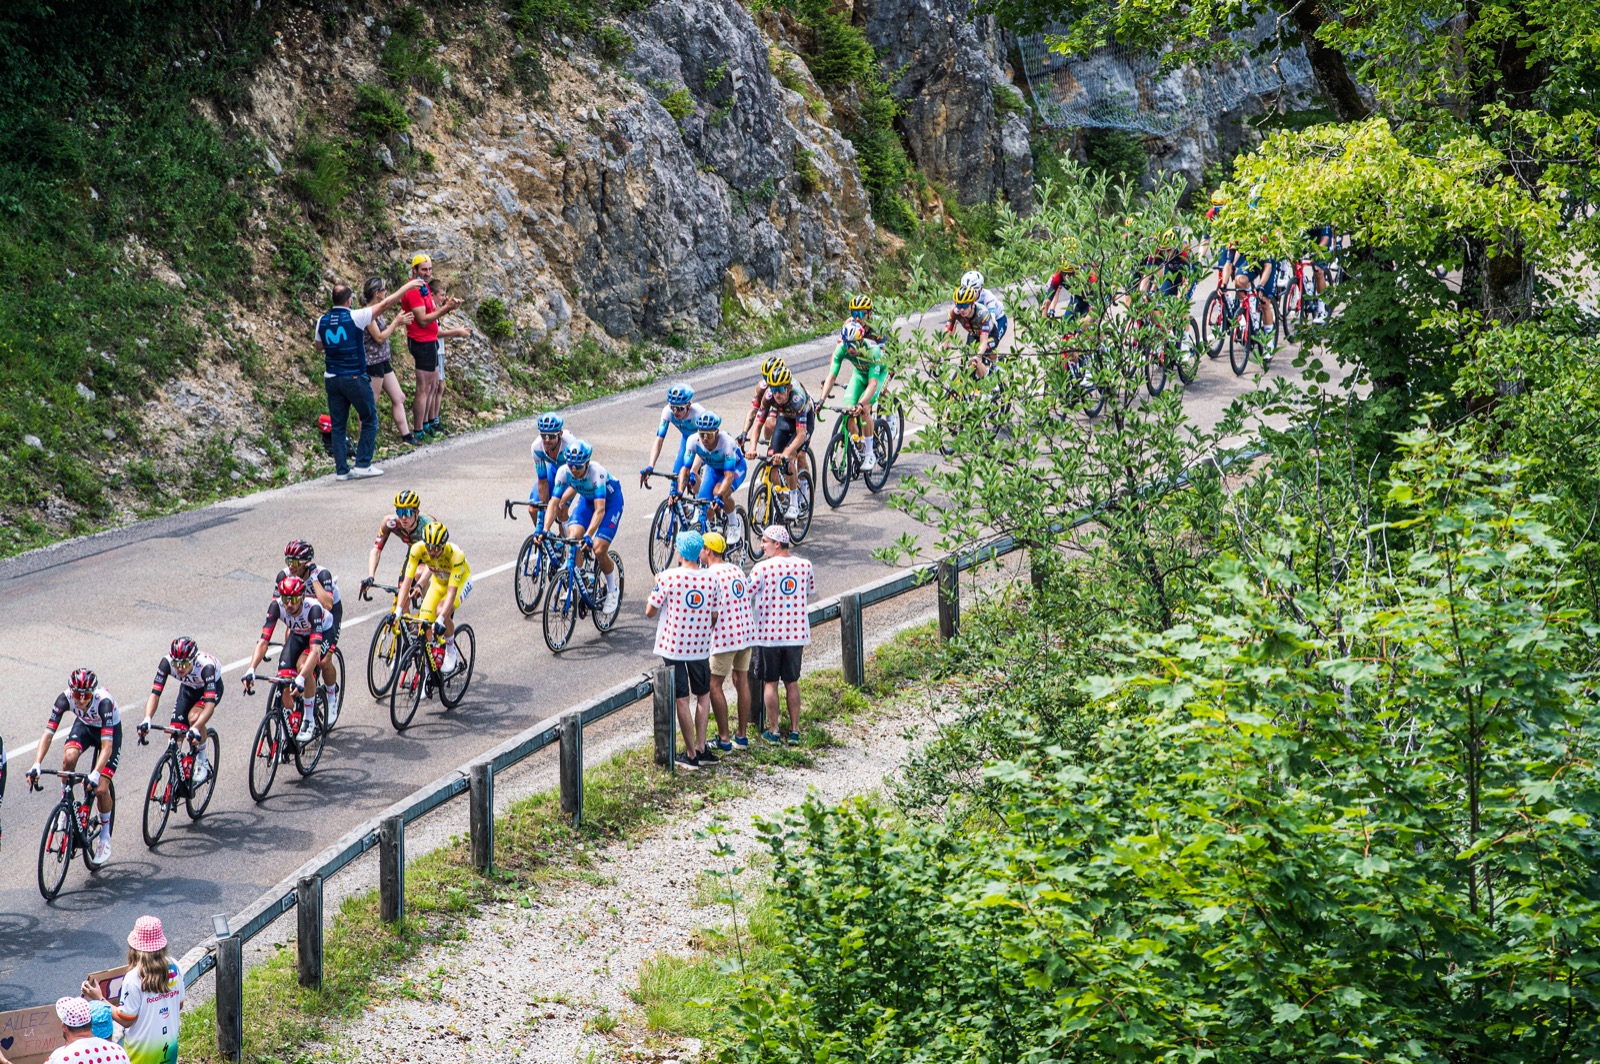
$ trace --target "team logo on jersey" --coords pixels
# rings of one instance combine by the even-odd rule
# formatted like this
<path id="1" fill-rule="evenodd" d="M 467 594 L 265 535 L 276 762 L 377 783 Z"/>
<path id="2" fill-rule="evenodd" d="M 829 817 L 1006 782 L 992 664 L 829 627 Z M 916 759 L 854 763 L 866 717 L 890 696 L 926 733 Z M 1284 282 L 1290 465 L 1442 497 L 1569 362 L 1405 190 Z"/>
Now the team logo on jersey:
<path id="1" fill-rule="evenodd" d="M 690 589 L 685 593 L 684 600 L 686 606 L 690 609 L 697 610 L 704 607 L 705 603 L 705 595 L 700 589 Z"/>
<path id="2" fill-rule="evenodd" d="M 324 342 L 325 346 L 330 347 L 341 345 L 347 340 L 348 336 L 344 327 L 341 325 L 335 328 L 324 330 Z"/>
<path id="3" fill-rule="evenodd" d="M 798 589 L 798 583 L 796 578 L 791 575 L 786 575 L 780 579 L 778 586 L 779 590 L 782 595 L 789 596 L 794 595 Z"/>
<path id="4" fill-rule="evenodd" d="M 746 596 L 746 586 L 744 582 L 741 578 L 736 577 L 731 581 L 729 590 L 734 599 L 740 599 Z"/>

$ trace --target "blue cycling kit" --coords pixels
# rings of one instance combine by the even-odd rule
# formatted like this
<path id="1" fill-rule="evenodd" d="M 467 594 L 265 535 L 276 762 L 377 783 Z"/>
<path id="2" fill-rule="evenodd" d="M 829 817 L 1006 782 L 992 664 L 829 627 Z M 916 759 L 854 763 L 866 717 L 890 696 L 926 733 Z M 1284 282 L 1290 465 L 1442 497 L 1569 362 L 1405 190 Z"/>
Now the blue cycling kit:
<path id="1" fill-rule="evenodd" d="M 686 462 L 686 449 L 690 438 L 696 434 L 696 419 L 707 411 L 700 403 L 691 403 L 685 416 L 680 418 L 674 415 L 670 404 L 663 408 L 656 435 L 663 439 L 667 436 L 669 428 L 677 428 L 681 434 L 679 447 L 673 470 L 674 477 L 682 469 Z"/>
<path id="2" fill-rule="evenodd" d="M 577 499 L 569 516 L 568 523 L 587 527 L 594 515 L 596 500 L 604 499 L 605 511 L 601 524 L 594 534 L 594 539 L 609 542 L 614 540 L 624 505 L 621 483 L 596 462 L 590 461 L 582 476 L 575 475 L 570 466 L 561 466 L 555 481 L 555 497 L 563 497 L 569 489 L 576 493 Z"/>
<path id="3" fill-rule="evenodd" d="M 725 431 L 719 431 L 716 444 L 711 448 L 706 448 L 697 433 L 689 443 L 689 461 L 698 460 L 717 475 L 703 477 L 697 495 L 700 500 L 707 501 L 713 497 L 713 491 L 722 474 L 734 473 L 732 489 L 736 490 L 743 484 L 747 469 L 745 456 L 733 437 Z"/>

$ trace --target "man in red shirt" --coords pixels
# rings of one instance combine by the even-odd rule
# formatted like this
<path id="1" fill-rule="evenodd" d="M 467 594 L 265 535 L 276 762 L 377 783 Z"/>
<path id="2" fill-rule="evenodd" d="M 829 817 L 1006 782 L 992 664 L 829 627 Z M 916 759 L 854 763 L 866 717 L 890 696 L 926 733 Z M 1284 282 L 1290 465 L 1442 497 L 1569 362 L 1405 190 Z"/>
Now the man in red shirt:
<path id="1" fill-rule="evenodd" d="M 413 407 L 413 422 L 419 438 L 441 436 L 438 421 L 443 384 L 441 368 L 439 318 L 462 305 L 460 297 L 451 297 L 437 304 L 431 288 L 433 265 L 427 254 L 419 253 L 412 258 L 412 276 L 422 282 L 421 286 L 405 293 L 402 299 L 402 307 L 411 313 L 412 319 L 407 325 L 407 344 L 416 366 L 416 388 Z"/>

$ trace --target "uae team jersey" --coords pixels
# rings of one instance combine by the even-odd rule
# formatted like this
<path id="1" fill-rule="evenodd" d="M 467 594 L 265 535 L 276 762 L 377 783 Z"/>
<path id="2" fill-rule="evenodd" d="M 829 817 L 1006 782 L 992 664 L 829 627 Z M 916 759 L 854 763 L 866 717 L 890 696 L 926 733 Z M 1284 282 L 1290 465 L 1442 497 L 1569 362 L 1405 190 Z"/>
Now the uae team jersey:
<path id="1" fill-rule="evenodd" d="M 712 613 L 718 609 L 719 580 L 711 570 L 678 566 L 660 572 L 647 601 L 659 611 L 654 654 L 668 660 L 696 661 L 707 658 L 712 651 L 713 632 Z"/>
<path id="2" fill-rule="evenodd" d="M 754 641 L 755 628 L 752 598 L 748 579 L 740 567 L 730 562 L 722 562 L 710 567 L 708 571 L 716 578 L 718 587 L 718 618 L 712 634 L 711 654 L 715 654 L 741 650 L 750 647 Z"/>
<path id="3" fill-rule="evenodd" d="M 804 646 L 811 641 L 808 607 L 809 600 L 815 591 L 813 567 L 808 559 L 792 556 L 767 558 L 753 568 L 749 577 L 756 628 L 755 643 L 762 646 Z"/>

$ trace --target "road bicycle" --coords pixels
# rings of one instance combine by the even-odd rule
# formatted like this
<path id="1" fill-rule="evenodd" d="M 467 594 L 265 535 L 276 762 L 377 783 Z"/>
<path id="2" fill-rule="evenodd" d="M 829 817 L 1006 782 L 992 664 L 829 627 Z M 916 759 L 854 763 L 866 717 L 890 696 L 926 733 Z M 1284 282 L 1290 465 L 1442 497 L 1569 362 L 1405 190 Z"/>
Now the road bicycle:
<path id="1" fill-rule="evenodd" d="M 85 867 L 92 875 L 105 865 L 95 860 L 94 851 L 101 824 L 101 815 L 95 806 L 95 797 L 88 787 L 88 773 L 41 769 L 41 775 L 57 776 L 62 782 L 61 798 L 50 814 L 41 837 L 37 868 L 39 890 L 46 901 L 53 900 L 59 893 L 73 859 L 81 850 Z M 115 821 L 115 788 L 110 777 L 103 776 L 101 782 L 110 789 L 114 806 L 109 814 L 113 834 Z M 41 780 L 33 780 L 30 787 L 36 791 L 44 789 Z M 77 786 L 83 784 L 83 797 L 78 799 Z"/>
<path id="2" fill-rule="evenodd" d="M 1223 268 L 1219 266 L 1216 270 L 1216 288 L 1209 293 L 1202 306 L 1200 329 L 1203 344 L 1209 357 L 1215 359 L 1220 356 L 1229 339 L 1234 322 L 1238 316 L 1240 304 L 1237 290 L 1223 285 Z"/>
<path id="3" fill-rule="evenodd" d="M 409 613 L 398 618 L 401 643 L 395 681 L 390 690 L 389 707 L 391 722 L 397 732 L 404 732 L 409 726 L 423 699 L 437 692 L 444 709 L 454 709 L 461 703 L 470 684 L 475 664 L 475 633 L 469 624 L 456 624 L 454 633 L 458 661 L 448 672 L 443 667 L 446 652 L 443 640 L 433 638 L 432 623 Z"/>
<path id="4" fill-rule="evenodd" d="M 193 778 L 195 753 L 187 740 L 188 728 L 178 721 L 170 725 L 151 724 L 151 730 L 169 734 L 169 743 L 153 769 L 144 799 L 142 822 L 142 834 L 147 847 L 154 848 L 163 833 L 171 814 L 184 802 L 190 821 L 197 821 L 204 813 L 213 795 L 220 767 L 220 742 L 216 729 L 207 727 L 205 744 L 211 771 L 204 782 L 195 785 Z M 139 746 L 149 745 L 148 735 L 139 735 Z"/>
<path id="5" fill-rule="evenodd" d="M 595 556 L 591 551 L 580 565 L 578 559 L 583 541 L 579 539 L 559 539 L 556 547 L 560 560 L 543 605 L 543 630 L 545 642 L 551 651 L 558 654 L 569 645 L 578 620 L 586 615 L 592 617 L 596 630 L 603 634 L 612 629 L 619 614 L 625 585 L 623 560 L 613 548 L 611 557 L 616 569 L 617 589 L 606 609 L 601 610 L 600 595 L 605 583 Z"/>
<path id="6" fill-rule="evenodd" d="M 857 478 L 863 479 L 871 493 L 878 493 L 887 481 L 893 453 L 892 431 L 886 419 L 873 415 L 873 437 L 878 458 L 876 466 L 871 471 L 863 469 L 865 452 L 864 437 L 856 437 L 848 428 L 854 408 L 829 405 L 825 409 L 839 414 L 824 455 L 822 475 L 824 496 L 830 507 L 837 508 L 845 499 L 850 483 Z"/>
<path id="7" fill-rule="evenodd" d="M 803 541 L 811 525 L 815 497 L 812 471 L 817 468 L 812 450 L 808 445 L 802 450 L 803 460 L 797 455 L 801 467 L 797 470 L 800 498 L 799 516 L 791 520 L 786 516 L 793 491 L 789 486 L 780 456 L 768 455 L 759 459 L 749 476 L 746 509 L 756 528 L 764 529 L 770 525 L 781 524 L 788 530 L 792 542 L 797 544 Z"/>
<path id="8" fill-rule="evenodd" d="M 1275 337 L 1275 329 L 1264 324 L 1263 309 L 1269 299 L 1253 285 L 1241 294 L 1240 310 L 1231 323 L 1228 335 L 1229 359 L 1232 370 L 1238 377 L 1243 375 L 1252 356 L 1265 368 L 1270 366 L 1272 341 Z"/>
<path id="9" fill-rule="evenodd" d="M 369 645 L 366 674 L 369 692 L 375 701 L 381 701 L 388 693 L 393 682 L 400 644 L 400 631 L 393 618 L 394 611 L 392 605 L 389 615 L 379 618 Z M 398 603 L 399 586 L 364 582 L 360 591 L 360 599 L 371 602 L 370 590 L 377 589 L 391 596 L 392 602 Z M 421 590 L 414 585 L 411 597 L 411 609 L 419 608 L 421 600 Z M 343 675 L 342 651 L 340 652 L 338 668 L 341 676 L 341 692 Z"/>
<path id="10" fill-rule="evenodd" d="M 267 704 L 252 745 L 247 780 L 250 796 L 258 803 L 266 798 L 275 780 L 279 765 L 292 760 L 301 777 L 309 776 L 320 761 L 328 733 L 325 686 L 318 680 L 309 709 L 303 692 L 294 691 L 287 709 L 284 705 L 283 693 L 297 673 L 285 670 L 270 682 L 267 693 Z M 306 713 L 311 713 L 313 722 L 310 735 L 303 741 L 297 737 Z M 247 682 L 244 689 L 247 696 L 254 696 L 254 683 Z"/>
<path id="11" fill-rule="evenodd" d="M 680 492 L 676 489 L 676 478 L 665 472 L 651 472 L 640 477 L 646 489 L 651 491 L 650 480 L 661 476 L 673 482 L 674 488 L 656 509 L 649 536 L 648 559 L 653 575 L 670 566 L 676 556 L 676 537 L 683 530 L 714 531 L 725 534 L 727 542 L 726 560 L 742 567 L 746 558 L 751 556 L 753 530 L 745 506 L 736 506 L 734 511 L 739 527 L 737 535 L 727 535 L 727 519 L 720 505 L 709 506 L 698 499 L 693 492 L 694 476 L 689 479 L 690 491 Z"/>
<path id="12" fill-rule="evenodd" d="M 1152 398 L 1164 392 L 1170 370 L 1175 370 L 1183 385 L 1192 384 L 1197 375 L 1202 345 L 1198 323 L 1189 315 L 1186 303 L 1181 312 L 1163 302 L 1148 298 L 1138 314 L 1130 313 L 1125 326 L 1125 344 L 1134 355 L 1133 366 L 1143 365 L 1146 389 Z M 1175 320 L 1180 317 L 1183 323 L 1177 324 Z"/>
<path id="13" fill-rule="evenodd" d="M 561 565 L 560 553 L 552 537 L 545 534 L 543 519 L 547 509 L 544 505 L 521 500 L 506 499 L 504 505 L 504 517 L 516 520 L 516 509 L 532 505 L 535 510 L 536 529 L 524 539 L 518 550 L 513 570 L 513 588 L 518 609 L 525 616 L 531 616 L 538 611 L 553 575 Z"/>
<path id="14" fill-rule="evenodd" d="M 1298 258 L 1293 264 L 1293 273 L 1278 302 L 1277 317 L 1279 332 L 1286 342 L 1292 342 L 1303 325 L 1311 321 L 1316 298 L 1315 272 L 1313 261 L 1309 256 Z"/>

